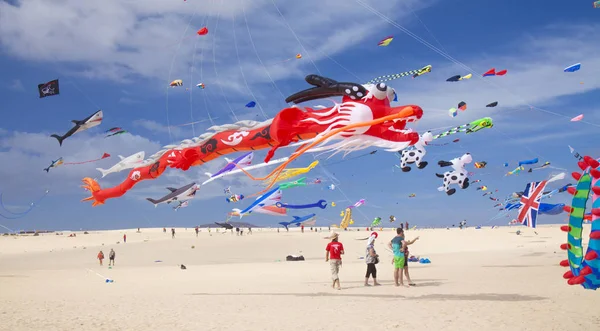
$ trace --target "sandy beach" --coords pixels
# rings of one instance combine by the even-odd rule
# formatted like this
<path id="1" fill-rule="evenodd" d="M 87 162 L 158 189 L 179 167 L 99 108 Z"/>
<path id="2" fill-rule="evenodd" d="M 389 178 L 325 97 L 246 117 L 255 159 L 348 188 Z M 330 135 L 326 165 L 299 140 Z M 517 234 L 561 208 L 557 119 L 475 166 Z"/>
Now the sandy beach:
<path id="1" fill-rule="evenodd" d="M 562 330 L 594 330 L 600 326 L 600 297 L 597 292 L 567 285 L 561 275 L 567 270 L 557 265 L 566 255 L 558 247 L 566 238 L 557 226 L 545 226 L 537 229 L 537 236 L 531 229 L 512 227 L 473 229 L 431 229 L 407 231 L 407 238 L 421 237 L 411 248 L 411 254 L 429 258 L 432 264 L 410 263 L 410 271 L 416 286 L 409 288 L 393 286 L 392 253 L 385 248 L 395 234 L 393 229 L 381 230 L 375 246 L 382 259 L 377 268 L 381 287 L 363 287 L 366 264 L 360 257 L 364 254 L 366 231 L 341 231 L 340 239 L 346 250 L 340 275 L 342 291 L 331 290 L 329 266 L 324 262 L 327 231 L 302 233 L 296 228 L 278 233 L 273 229 L 254 229 L 253 234 L 241 236 L 202 229 L 197 239 L 193 228 L 177 228 L 175 238 L 159 229 L 105 231 L 75 232 L 77 236 L 46 234 L 38 236 L 0 236 L 0 330 L 336 330 Z M 116 251 L 116 266 L 109 270 L 108 259 L 100 267 L 96 255 L 102 249 L 107 258 L 111 248 Z M 286 255 L 303 255 L 307 261 L 285 262 Z M 517 228 L 524 232 L 518 237 L 515 233 Z M 105 278 L 113 279 L 114 283 L 105 283 Z M 181 270 L 179 264 L 184 264 L 188 269 Z M 121 239 L 127 233 L 127 244 Z"/>

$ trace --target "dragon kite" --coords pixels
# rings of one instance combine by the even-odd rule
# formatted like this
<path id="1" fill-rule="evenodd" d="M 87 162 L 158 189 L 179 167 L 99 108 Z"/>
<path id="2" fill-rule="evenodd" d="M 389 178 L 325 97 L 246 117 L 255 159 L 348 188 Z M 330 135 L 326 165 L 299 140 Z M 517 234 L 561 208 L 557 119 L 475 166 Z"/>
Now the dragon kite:
<path id="1" fill-rule="evenodd" d="M 287 98 L 286 102 L 300 103 L 312 100 L 341 96 L 342 103 L 329 108 L 316 110 L 294 106 L 281 110 L 274 118 L 261 122 L 245 120 L 234 123 L 211 127 L 208 132 L 192 139 L 187 139 L 176 145 L 168 145 L 132 170 L 124 181 L 115 187 L 102 189 L 93 178 L 83 178 L 83 188 L 90 191 L 92 195 L 82 201 L 92 201 L 94 206 L 104 204 L 107 199 L 116 198 L 123 195 L 140 181 L 159 178 L 167 167 L 187 171 L 190 167 L 202 165 L 216 158 L 236 152 L 256 150 L 270 148 L 264 161 L 268 162 L 279 147 L 301 145 L 288 159 L 265 178 L 277 177 L 287 166 L 290 162 L 306 152 L 331 151 L 342 151 L 349 152 L 373 146 L 396 152 L 416 143 L 419 139 L 419 133 L 405 129 L 407 123 L 418 121 L 423 115 L 422 109 L 415 105 L 391 107 L 390 102 L 395 98 L 395 91 L 384 83 L 363 84 L 340 82 L 316 75 L 309 75 L 304 79 L 314 87 L 299 92 Z M 334 140 L 342 140 L 336 143 L 328 144 Z M 272 186 L 273 182 L 265 190 Z"/>

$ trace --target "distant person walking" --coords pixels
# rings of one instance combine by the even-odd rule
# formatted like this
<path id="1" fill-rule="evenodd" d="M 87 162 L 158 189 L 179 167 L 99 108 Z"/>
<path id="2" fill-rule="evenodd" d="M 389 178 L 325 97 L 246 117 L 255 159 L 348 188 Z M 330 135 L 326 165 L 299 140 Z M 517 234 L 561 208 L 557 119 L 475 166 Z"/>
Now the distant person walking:
<path id="1" fill-rule="evenodd" d="M 301 225 L 301 232 L 304 233 L 304 225 Z"/>
<path id="2" fill-rule="evenodd" d="M 250 227 L 248 227 L 248 234 L 251 235 L 252 233 L 252 228 Z"/>
<path id="3" fill-rule="evenodd" d="M 236 227 L 236 235 L 239 236 L 240 229 L 238 228 L 240 227 Z"/>
<path id="4" fill-rule="evenodd" d="M 114 266 L 114 263 L 116 255 L 115 251 L 112 248 L 109 253 L 109 266 Z"/>
<path id="5" fill-rule="evenodd" d="M 342 243 L 338 241 L 339 234 L 334 232 L 328 239 L 331 239 L 331 241 L 326 247 L 326 262 L 329 262 L 333 282 L 331 287 L 340 290 L 341 288 L 339 277 L 339 270 L 342 265 L 342 261 L 341 257 L 344 253 L 344 248 Z"/>
<path id="6" fill-rule="evenodd" d="M 103 264 L 104 254 L 101 249 L 100 251 L 97 256 L 97 257 L 99 261 L 100 266 L 104 265 Z"/>
<path id="7" fill-rule="evenodd" d="M 195 228 L 196 237 L 198 237 L 199 232 L 199 228 L 197 225 Z"/>
<path id="8" fill-rule="evenodd" d="M 166 233 L 166 228 L 163 228 L 163 233 Z"/>
<path id="9" fill-rule="evenodd" d="M 127 237 L 125 233 L 123 236 L 123 242 L 126 243 Z"/>
<path id="10" fill-rule="evenodd" d="M 405 230 L 408 230 L 409 228 L 409 224 L 406 220 L 405 225 Z"/>
<path id="11" fill-rule="evenodd" d="M 372 286 L 367 282 L 371 276 L 373 279 L 374 286 L 381 286 L 377 281 L 377 271 L 376 266 L 379 262 L 379 257 L 374 248 L 375 241 L 378 236 L 377 232 L 373 232 L 368 239 L 366 248 L 366 252 L 365 261 L 367 265 L 367 269 L 365 277 L 365 281 L 364 286 Z"/>
<path id="12" fill-rule="evenodd" d="M 175 229 L 173 228 L 171 229 L 172 239 L 176 238 L 175 237 Z"/>

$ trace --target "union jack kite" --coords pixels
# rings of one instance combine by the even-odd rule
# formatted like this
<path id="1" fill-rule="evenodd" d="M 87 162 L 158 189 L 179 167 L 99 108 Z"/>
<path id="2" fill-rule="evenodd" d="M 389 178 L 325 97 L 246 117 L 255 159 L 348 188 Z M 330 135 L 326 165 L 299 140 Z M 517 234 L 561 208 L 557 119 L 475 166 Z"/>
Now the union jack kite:
<path id="1" fill-rule="evenodd" d="M 532 228 L 536 228 L 536 225 L 538 210 L 543 193 L 544 190 L 548 181 L 546 180 L 541 182 L 534 182 L 528 183 L 520 200 L 521 206 L 518 211 L 518 222 L 522 224 Z"/>

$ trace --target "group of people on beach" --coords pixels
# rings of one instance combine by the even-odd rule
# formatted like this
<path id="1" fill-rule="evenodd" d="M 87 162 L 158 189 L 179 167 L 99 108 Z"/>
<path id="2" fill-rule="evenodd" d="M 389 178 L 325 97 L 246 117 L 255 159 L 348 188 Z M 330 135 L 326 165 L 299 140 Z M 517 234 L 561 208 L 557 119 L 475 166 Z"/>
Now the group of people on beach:
<path id="1" fill-rule="evenodd" d="M 114 266 L 114 265 L 116 254 L 114 250 L 115 249 L 111 249 L 109 253 L 109 266 Z M 97 256 L 100 266 L 104 265 L 103 264 L 103 261 L 105 257 L 103 252 L 104 251 L 100 250 Z"/>
<path id="2" fill-rule="evenodd" d="M 404 229 L 401 227 L 396 229 L 397 234 L 388 244 L 394 255 L 392 262 L 394 266 L 394 276 L 395 286 L 415 286 L 410 277 L 408 267 L 408 261 L 409 255 L 408 246 L 413 244 L 420 238 L 418 237 L 412 240 L 407 240 L 404 233 Z M 339 277 L 339 270 L 342 265 L 342 257 L 345 253 L 343 244 L 339 240 L 339 234 L 335 232 L 327 239 L 331 240 L 326 247 L 326 252 L 325 261 L 329 262 L 332 276 L 332 288 L 339 290 L 341 289 Z M 379 262 L 379 256 L 374 248 L 375 241 L 378 237 L 378 232 L 372 232 L 367 241 L 365 260 L 367 267 L 365 278 L 364 286 L 371 286 L 368 279 L 372 278 L 374 287 L 382 285 L 377 282 L 377 270 L 376 266 Z M 404 284 L 404 275 L 406 278 L 408 285 Z"/>

